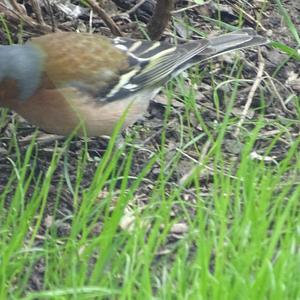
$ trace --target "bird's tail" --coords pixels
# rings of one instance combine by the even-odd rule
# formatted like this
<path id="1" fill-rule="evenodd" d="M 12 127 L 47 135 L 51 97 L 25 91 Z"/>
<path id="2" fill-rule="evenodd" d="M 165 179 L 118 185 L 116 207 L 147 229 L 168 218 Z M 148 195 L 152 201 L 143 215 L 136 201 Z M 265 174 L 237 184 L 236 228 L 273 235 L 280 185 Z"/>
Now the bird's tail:
<path id="1" fill-rule="evenodd" d="M 230 51 L 235 50 L 244 49 L 249 47 L 253 47 L 269 43 L 269 40 L 266 38 L 257 34 L 253 29 L 249 28 L 243 28 L 245 29 L 238 30 L 234 32 L 215 37 L 208 39 L 208 44 L 206 48 L 200 53 L 194 57 L 194 63 L 201 61 L 205 61 L 206 60 Z"/>

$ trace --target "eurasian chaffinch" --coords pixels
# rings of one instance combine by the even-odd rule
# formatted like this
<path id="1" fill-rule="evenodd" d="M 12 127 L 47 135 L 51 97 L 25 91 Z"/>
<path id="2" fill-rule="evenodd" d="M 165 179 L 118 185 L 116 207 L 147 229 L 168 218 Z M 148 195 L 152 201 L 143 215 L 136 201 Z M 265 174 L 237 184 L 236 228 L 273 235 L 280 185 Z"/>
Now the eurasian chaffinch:
<path id="1" fill-rule="evenodd" d="M 228 51 L 266 44 L 268 39 L 256 34 L 254 30 L 247 28 L 213 38 L 187 42 L 176 46 L 167 43 L 136 40 L 120 37 L 109 39 L 105 37 L 91 34 L 65 32 L 53 33 L 32 39 L 23 45 L 0 46 L 0 106 L 12 109 L 31 123 L 50 133 L 65 135 L 69 134 L 82 122 L 88 136 L 110 135 L 119 120 L 126 110 L 126 116 L 123 126 L 127 126 L 135 122 L 146 110 L 150 101 L 160 90 L 163 84 L 187 68 Z M 83 134 L 83 130 L 79 130 L 79 134 Z"/>

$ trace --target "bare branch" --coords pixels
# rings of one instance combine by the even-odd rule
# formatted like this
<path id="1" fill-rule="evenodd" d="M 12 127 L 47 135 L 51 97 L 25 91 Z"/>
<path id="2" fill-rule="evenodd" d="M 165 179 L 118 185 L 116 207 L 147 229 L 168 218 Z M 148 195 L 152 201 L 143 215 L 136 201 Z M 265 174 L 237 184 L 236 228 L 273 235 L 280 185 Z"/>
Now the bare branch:
<path id="1" fill-rule="evenodd" d="M 157 3 L 155 8 L 154 13 L 147 27 L 149 35 L 152 40 L 157 40 L 160 38 L 164 31 L 167 26 L 171 16 L 171 12 L 173 8 L 174 5 L 173 0 L 157 0 Z"/>
<path id="2" fill-rule="evenodd" d="M 96 13 L 102 18 L 105 23 L 109 28 L 114 35 L 121 36 L 123 35 L 120 29 L 119 28 L 112 19 L 104 10 L 103 8 L 99 6 L 97 2 L 94 0 L 86 0 L 87 4 L 88 3 L 95 13 Z"/>

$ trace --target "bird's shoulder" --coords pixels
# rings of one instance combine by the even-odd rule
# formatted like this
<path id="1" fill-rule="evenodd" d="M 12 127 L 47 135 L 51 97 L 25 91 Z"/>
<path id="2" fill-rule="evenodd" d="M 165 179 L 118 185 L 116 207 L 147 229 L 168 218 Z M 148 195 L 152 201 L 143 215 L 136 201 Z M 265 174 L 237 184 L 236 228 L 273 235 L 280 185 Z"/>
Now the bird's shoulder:
<path id="1" fill-rule="evenodd" d="M 124 52 L 114 46 L 110 40 L 104 37 L 100 36 L 82 33 L 61 32 L 46 35 L 32 39 L 29 43 L 45 54 L 44 68 L 45 74 L 58 86 L 67 84 L 70 82 L 80 82 L 90 84 L 100 84 L 102 82 L 104 86 L 107 81 L 112 81 L 121 73 L 129 68 L 128 57 Z"/>

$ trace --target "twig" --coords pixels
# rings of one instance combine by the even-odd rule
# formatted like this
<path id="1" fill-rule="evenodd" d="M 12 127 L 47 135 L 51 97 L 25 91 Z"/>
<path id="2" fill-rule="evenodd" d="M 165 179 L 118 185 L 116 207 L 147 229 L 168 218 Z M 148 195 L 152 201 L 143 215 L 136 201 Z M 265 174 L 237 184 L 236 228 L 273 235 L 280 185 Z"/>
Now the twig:
<path id="1" fill-rule="evenodd" d="M 31 2 L 32 9 L 34 12 L 36 16 L 36 18 L 39 24 L 45 24 L 42 14 L 40 5 L 39 1 L 35 0 L 31 0 L 30 2 Z"/>
<path id="2" fill-rule="evenodd" d="M 171 16 L 171 12 L 173 8 L 173 0 L 157 0 L 157 3 L 155 8 L 154 13 L 147 27 L 149 35 L 152 40 L 158 40 L 167 26 Z"/>
<path id="3" fill-rule="evenodd" d="M 16 0 L 9 0 L 10 3 L 12 8 L 18 12 L 18 13 L 23 14 L 24 12 L 24 7 L 21 7 L 19 3 L 18 4 Z"/>
<path id="4" fill-rule="evenodd" d="M 174 14 L 172 15 L 184 12 L 188 10 L 190 10 L 197 7 L 203 6 L 207 4 L 207 2 L 205 2 L 201 4 L 195 4 L 185 7 L 175 10 L 174 10 L 170 13 Z"/>
<path id="5" fill-rule="evenodd" d="M 139 0 L 133 7 L 126 12 L 126 13 L 130 15 L 131 14 L 135 12 L 140 6 L 144 4 L 146 0 Z"/>
<path id="6" fill-rule="evenodd" d="M 52 29 L 49 25 L 45 24 L 39 24 L 34 20 L 30 17 L 23 13 L 21 13 L 15 10 L 15 11 L 10 9 L 0 2 L 0 12 L 4 14 L 8 21 L 10 21 L 13 23 L 18 23 L 21 19 L 24 23 L 24 24 L 33 29 L 33 30 L 40 31 L 48 33 L 52 31 Z"/>
<path id="7" fill-rule="evenodd" d="M 123 36 L 123 35 L 119 28 L 115 23 L 112 18 L 108 15 L 106 13 L 103 8 L 102 8 L 93 0 L 86 0 L 86 1 L 94 11 L 95 12 L 98 14 L 109 28 L 113 34 L 119 36 Z"/>
<path id="8" fill-rule="evenodd" d="M 56 31 L 56 26 L 57 28 L 55 21 L 53 10 L 51 5 L 49 1 L 50 0 L 45 0 L 45 6 L 47 7 L 48 13 L 48 14 L 50 17 L 51 25 L 53 33 L 54 32 Z"/>
<path id="9" fill-rule="evenodd" d="M 259 26 L 259 27 L 266 32 L 269 31 L 262 25 L 263 24 L 254 18 L 248 13 L 243 9 L 237 5 L 235 3 L 233 6 L 233 10 L 235 10 L 240 16 L 241 12 L 245 17 L 246 18 L 251 22 L 252 22 Z"/>
<path id="10" fill-rule="evenodd" d="M 269 74 L 267 74 L 267 78 L 268 78 L 271 85 L 272 89 L 276 96 L 279 100 L 281 104 L 284 111 L 288 113 L 292 113 L 293 115 L 293 112 L 287 108 L 284 101 L 282 97 L 278 91 L 276 85 L 275 87 L 274 80 L 276 79 L 272 78 Z M 287 88 L 284 85 L 282 86 L 285 88 Z M 281 84 L 281 82 L 278 83 Z"/>
<path id="11" fill-rule="evenodd" d="M 263 79 L 267 79 L 271 85 L 271 87 L 270 88 L 267 84 L 266 86 L 271 93 L 275 93 L 276 96 L 279 100 L 281 104 L 284 111 L 291 114 L 294 114 L 294 112 L 290 110 L 286 107 L 285 102 L 278 90 L 274 82 L 275 82 L 282 87 L 281 88 L 286 90 L 288 93 L 292 93 L 292 91 L 285 85 L 282 82 L 275 78 L 270 76 L 265 70 L 264 74 Z M 254 63 L 251 63 L 247 61 L 247 64 L 252 67 L 257 69 L 254 65 Z"/>
<path id="12" fill-rule="evenodd" d="M 249 109 L 252 103 L 253 98 L 255 93 L 261 82 L 262 81 L 265 64 L 262 56 L 260 50 L 258 53 L 259 63 L 258 70 L 256 78 L 248 95 L 246 104 L 245 105 L 244 109 L 241 115 L 241 117 L 237 125 L 236 131 L 233 133 L 234 137 L 236 137 L 239 135 L 240 131 L 241 128 L 245 120 Z"/>
<path id="13" fill-rule="evenodd" d="M 50 144 L 55 141 L 62 140 L 66 137 L 58 135 L 43 133 L 41 132 L 36 138 L 36 143 L 39 145 L 46 145 Z M 35 135 L 36 134 L 31 134 L 19 140 L 20 146 L 24 147 L 25 146 L 30 144 Z"/>

